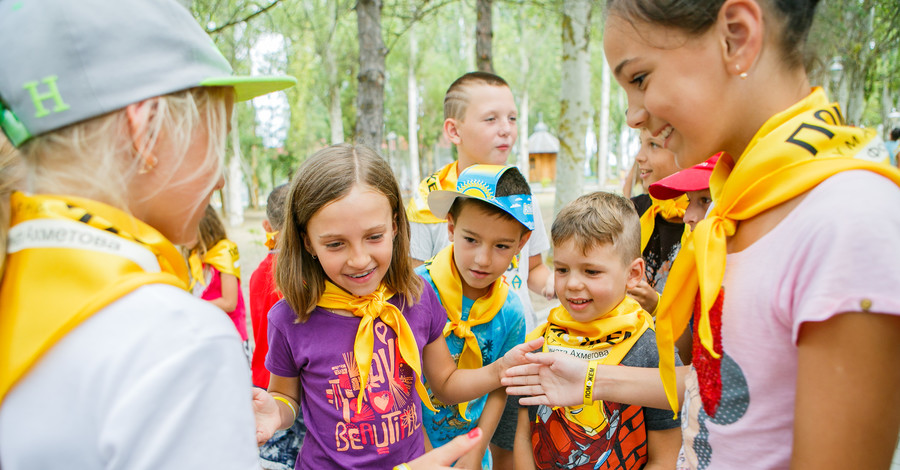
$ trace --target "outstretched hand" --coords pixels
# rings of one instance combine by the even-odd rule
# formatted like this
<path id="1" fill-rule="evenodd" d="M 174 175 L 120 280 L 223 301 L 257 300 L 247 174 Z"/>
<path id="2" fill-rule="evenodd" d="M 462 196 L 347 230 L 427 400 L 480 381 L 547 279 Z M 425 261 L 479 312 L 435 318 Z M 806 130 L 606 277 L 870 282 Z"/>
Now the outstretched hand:
<path id="1" fill-rule="evenodd" d="M 411 470 L 451 470 L 451 465 L 477 446 L 482 437 L 483 433 L 481 429 L 476 427 L 467 434 L 458 436 L 448 443 L 440 447 L 430 451 L 405 465 Z"/>
<path id="2" fill-rule="evenodd" d="M 500 383 L 506 386 L 508 395 L 525 395 L 519 401 L 520 405 L 576 406 L 583 403 L 583 391 L 588 362 L 561 352 L 551 352 L 549 353 L 529 353 L 524 355 L 524 359 L 529 362 L 507 369 Z"/>
<path id="3" fill-rule="evenodd" d="M 496 362 L 500 363 L 501 371 L 501 377 L 508 374 L 502 372 L 512 367 L 531 363 L 527 358 L 527 357 L 532 351 L 539 350 L 543 344 L 544 338 L 542 337 L 520 344 L 511 349 L 501 358 Z"/>
<path id="4" fill-rule="evenodd" d="M 253 387 L 253 407 L 255 416 L 257 444 L 260 446 L 266 443 L 278 429 L 281 422 L 280 411 L 276 402 L 272 396 L 266 391 L 262 389 Z"/>

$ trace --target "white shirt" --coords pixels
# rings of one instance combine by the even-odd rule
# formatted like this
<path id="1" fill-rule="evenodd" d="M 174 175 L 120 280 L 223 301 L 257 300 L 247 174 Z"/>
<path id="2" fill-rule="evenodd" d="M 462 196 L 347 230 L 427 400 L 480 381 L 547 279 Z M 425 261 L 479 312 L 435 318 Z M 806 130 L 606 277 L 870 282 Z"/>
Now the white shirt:
<path id="1" fill-rule="evenodd" d="M 254 418 L 252 410 L 250 377 L 238 335 L 227 315 L 210 304 L 170 285 L 145 285 L 108 306 L 76 328 L 50 350 L 10 392 L 0 407 L 0 465 L 4 470 L 73 468 L 78 469 L 151 469 L 188 468 L 243 469 L 258 468 Z"/>

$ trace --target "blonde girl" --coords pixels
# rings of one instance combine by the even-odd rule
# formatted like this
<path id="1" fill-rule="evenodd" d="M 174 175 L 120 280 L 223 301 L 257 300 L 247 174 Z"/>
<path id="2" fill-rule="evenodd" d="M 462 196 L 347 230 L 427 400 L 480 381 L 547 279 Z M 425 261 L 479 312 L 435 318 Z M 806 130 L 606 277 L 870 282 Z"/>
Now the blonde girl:
<path id="1" fill-rule="evenodd" d="M 724 150 L 709 181 L 714 207 L 685 242 L 668 278 L 656 322 L 662 375 L 670 406 L 683 409 L 685 465 L 705 469 L 759 468 L 888 468 L 896 444 L 900 419 L 900 372 L 894 360 L 900 355 L 900 302 L 896 294 L 900 279 L 900 212 L 900 173 L 888 165 L 886 153 L 874 130 L 845 126 L 839 107 L 828 100 L 821 88 L 812 88 L 803 66 L 803 46 L 815 12 L 817 0 L 609 0 L 604 42 L 609 66 L 629 97 L 628 124 L 659 137 L 684 169 Z M 542 356 L 539 364 L 511 372 L 530 374 L 507 382 L 526 385 L 514 392 L 538 395 L 524 401 L 560 404 L 582 399 L 576 392 L 587 368 L 564 357 Z M 659 379 L 622 368 L 597 372 L 603 378 L 592 397 L 659 404 Z M 686 326 L 696 303 L 693 367 L 674 371 L 672 341 Z M 687 388 L 683 404 L 676 389 Z"/>
<path id="2" fill-rule="evenodd" d="M 413 272 L 409 256 L 409 227 L 396 181 L 387 163 L 370 148 L 343 144 L 329 147 L 314 154 L 302 166 L 289 187 L 285 222 L 277 245 L 280 250 L 276 268 L 276 282 L 284 298 L 269 311 L 269 352 L 265 363 L 271 374 L 268 396 L 258 397 L 258 441 L 264 443 L 275 430 L 290 427 L 300 409 L 308 428 L 296 468 L 390 468 L 422 454 L 424 445 L 420 406 L 432 406 L 421 381 L 426 376 L 436 398 L 448 404 L 469 400 L 498 388 L 501 371 L 522 360 L 528 344 L 517 347 L 500 360 L 481 369 L 457 370 L 442 333 L 447 317 L 432 289 L 423 289 L 423 280 Z"/>
<path id="3" fill-rule="evenodd" d="M 246 323 L 246 308 L 240 286 L 240 265 L 238 248 L 236 244 L 227 238 L 227 232 L 215 208 L 209 205 L 205 209 L 199 225 L 198 241 L 188 253 L 188 264 L 191 275 L 191 286 L 193 294 L 217 306 L 228 315 L 240 335 L 245 353 L 249 357 L 249 344 Z"/>
<path id="4" fill-rule="evenodd" d="M 18 149 L 25 170 L 20 178 L 3 170 L 0 187 L 18 189 L 2 199 L 0 239 L 6 241 L 5 269 L 0 287 L 0 466 L 5 470 L 44 468 L 110 469 L 203 468 L 253 468 L 257 461 L 248 375 L 235 329 L 219 310 L 187 293 L 188 270 L 175 244 L 190 245 L 196 241 L 198 223 L 213 191 L 222 185 L 221 164 L 233 102 L 289 86 L 296 81 L 288 77 L 236 77 L 210 39 L 181 4 L 173 0 L 35 0 L 26 2 L 0 0 L 0 39 L 17 46 L 0 50 L 0 128 Z"/>

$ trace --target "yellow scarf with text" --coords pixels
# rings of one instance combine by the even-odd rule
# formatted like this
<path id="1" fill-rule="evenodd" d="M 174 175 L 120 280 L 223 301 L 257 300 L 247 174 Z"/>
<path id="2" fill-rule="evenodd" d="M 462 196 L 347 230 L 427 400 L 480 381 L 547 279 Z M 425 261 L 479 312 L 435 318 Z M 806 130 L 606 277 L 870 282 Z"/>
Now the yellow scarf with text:
<path id="1" fill-rule="evenodd" d="M 407 218 L 411 222 L 427 224 L 435 224 L 444 222 L 447 220 L 438 218 L 431 213 L 427 203 L 428 194 L 433 191 L 438 190 L 446 190 L 455 191 L 458 178 L 458 160 L 452 163 L 447 165 L 420 182 L 416 195 L 412 198 L 406 209 Z"/>
<path id="2" fill-rule="evenodd" d="M 7 262 L 0 291 L 0 401 L 55 344 L 95 313 L 141 286 L 148 284 L 167 284 L 186 289 L 188 274 L 183 258 L 175 247 L 155 229 L 120 210 L 99 202 L 69 196 L 43 195 L 28 196 L 15 191 L 11 197 L 11 215 Z"/>
<path id="3" fill-rule="evenodd" d="M 455 265 L 453 257 L 453 245 L 451 244 L 426 263 L 426 267 L 438 291 L 441 302 L 447 312 L 448 320 L 442 333 L 445 337 L 453 334 L 465 341 L 458 360 L 458 368 L 463 369 L 476 369 L 483 366 L 483 358 L 477 338 L 471 330 L 472 327 L 490 322 L 506 302 L 509 287 L 502 276 L 495 280 L 488 295 L 475 299 L 466 321 L 462 319 L 462 305 L 463 301 L 462 282 Z M 460 415 L 468 421 L 466 415 L 467 401 L 459 404 Z"/>
<path id="4" fill-rule="evenodd" d="M 616 307 L 604 316 L 589 323 L 583 323 L 573 319 L 569 313 L 561 305 L 550 310 L 547 322 L 538 327 L 527 335 L 526 342 L 541 337 L 545 339 L 542 351 L 562 351 L 574 356 L 589 360 L 599 359 L 603 365 L 618 365 L 634 344 L 652 325 L 652 317 L 633 299 L 626 296 Z M 580 425 L 588 432 L 605 432 L 605 417 L 601 401 L 596 401 L 589 406 L 583 405 L 567 407 L 565 412 L 567 419 Z"/>
<path id="5" fill-rule="evenodd" d="M 331 282 L 326 280 L 324 292 L 316 305 L 326 309 L 337 309 L 350 311 L 354 315 L 361 318 L 354 343 L 354 356 L 360 376 L 360 394 L 357 403 L 357 412 L 360 412 L 370 373 L 374 347 L 374 329 L 376 319 L 380 319 L 396 333 L 400 355 L 413 370 L 415 374 L 415 388 L 424 405 L 433 411 L 435 410 L 421 380 L 421 362 L 417 344 L 413 332 L 406 319 L 398 308 L 387 301 L 395 294 L 383 283 L 373 293 L 361 297 L 350 294 Z"/>
<path id="6" fill-rule="evenodd" d="M 686 194 L 674 199 L 660 200 L 651 197 L 652 204 L 640 218 L 641 230 L 641 250 L 642 254 L 646 247 L 655 228 L 656 215 L 660 215 L 669 222 L 676 219 L 680 222 L 689 203 Z M 685 232 L 689 231 L 689 226 L 685 223 Z"/>
<path id="7" fill-rule="evenodd" d="M 816 87 L 810 95 L 793 106 L 769 119 L 758 131 L 734 165 L 731 158 L 720 158 L 711 176 L 710 188 L 714 205 L 710 213 L 684 242 L 670 272 L 657 313 L 657 340 L 660 356 L 660 372 L 672 410 L 678 411 L 674 366 L 674 339 L 683 332 L 691 317 L 696 296 L 699 290 L 701 309 L 699 322 L 695 326 L 702 345 L 715 359 L 721 356 L 714 351 L 709 312 L 721 288 L 725 270 L 727 238 L 734 234 L 740 221 L 750 219 L 765 211 L 807 192 L 829 177 L 847 170 L 868 170 L 890 178 L 900 186 L 900 171 L 883 163 L 884 152 L 874 130 L 845 126 L 837 103 L 829 104 L 823 91 Z"/>
<path id="8" fill-rule="evenodd" d="M 235 243 L 227 239 L 223 239 L 218 242 L 203 255 L 201 256 L 196 248 L 192 250 L 188 259 L 188 264 L 190 268 L 191 278 L 191 290 L 198 282 L 205 287 L 206 283 L 203 272 L 203 264 L 209 265 L 217 269 L 220 273 L 229 274 L 234 276 L 240 279 L 240 267 L 238 247 Z"/>

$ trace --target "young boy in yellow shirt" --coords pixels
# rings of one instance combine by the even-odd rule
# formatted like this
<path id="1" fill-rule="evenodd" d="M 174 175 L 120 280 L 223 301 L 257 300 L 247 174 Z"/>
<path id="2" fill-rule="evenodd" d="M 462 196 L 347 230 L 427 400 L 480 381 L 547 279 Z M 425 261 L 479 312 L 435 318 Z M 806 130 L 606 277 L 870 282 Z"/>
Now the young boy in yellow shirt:
<path id="1" fill-rule="evenodd" d="M 487 72 L 470 72 L 460 77 L 449 86 L 444 99 L 444 137 L 456 147 L 458 160 L 443 167 L 423 180 L 407 207 L 407 217 L 410 223 L 410 254 L 416 264 L 429 260 L 449 244 L 447 221 L 442 217 L 436 217 L 429 209 L 427 201 L 429 193 L 436 190 L 455 190 L 458 177 L 466 168 L 476 164 L 505 165 L 517 137 L 517 109 L 511 89 L 503 78 Z M 534 230 L 529 240 L 508 266 L 505 275 L 510 287 L 518 296 L 525 308 L 524 315 L 526 331 L 535 327 L 535 316 L 528 289 L 552 299 L 552 271 L 543 263 L 542 255 L 550 246 L 540 211 L 535 203 L 534 218 Z M 515 433 L 517 404 L 511 400 L 495 433 L 491 447 L 498 470 L 512 468 L 512 452 Z"/>
<path id="2" fill-rule="evenodd" d="M 447 312 L 448 318 L 444 331 L 448 347 L 459 368 L 479 368 L 496 360 L 525 339 L 525 328 L 522 303 L 502 277 L 512 259 L 528 241 L 534 227 L 532 198 L 529 184 L 514 166 L 474 165 L 467 168 L 460 174 L 455 191 L 438 190 L 430 193 L 428 199 L 429 206 L 434 214 L 448 219 L 448 228 L 452 243 L 416 270 L 434 290 Z M 432 397 L 436 411 L 423 407 L 423 424 L 431 445 L 439 447 L 479 426 L 489 436 L 493 435 L 507 401 L 505 389 L 501 388 L 468 403 L 445 406 Z M 487 439 L 457 462 L 459 468 L 492 469 L 491 453 L 487 452 Z"/>
<path id="3" fill-rule="evenodd" d="M 585 404 L 578 406 L 554 408 L 542 406 L 520 409 L 515 450 L 515 469 L 652 469 L 673 468 L 681 443 L 680 422 L 672 419 L 672 412 L 620 403 L 592 401 L 593 372 L 600 363 L 656 368 L 659 362 L 652 319 L 626 292 L 644 278 L 644 264 L 640 248 L 640 222 L 633 205 L 628 199 L 609 193 L 597 192 L 582 196 L 563 208 L 552 225 L 551 233 L 554 248 L 555 290 L 562 305 L 551 310 L 548 321 L 529 334 L 528 339 L 544 336 L 543 351 L 560 352 L 591 361 L 584 388 Z"/>

